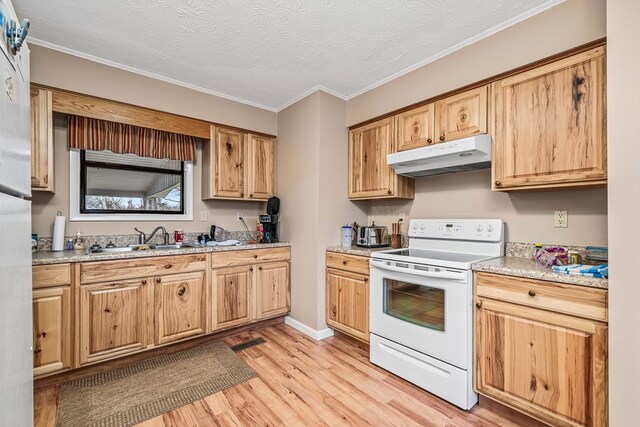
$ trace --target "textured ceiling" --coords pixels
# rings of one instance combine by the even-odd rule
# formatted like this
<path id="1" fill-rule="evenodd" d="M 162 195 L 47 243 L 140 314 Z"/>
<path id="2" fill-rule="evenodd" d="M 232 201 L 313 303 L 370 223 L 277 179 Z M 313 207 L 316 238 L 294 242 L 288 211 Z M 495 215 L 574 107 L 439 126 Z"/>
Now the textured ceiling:
<path id="1" fill-rule="evenodd" d="M 274 110 L 280 109 L 310 90 L 321 88 L 346 99 L 477 39 L 558 3 L 563 0 L 470 0 L 426 1 L 380 0 L 132 0 L 13 0 L 18 15 L 32 20 L 30 36 L 32 42 L 112 64 L 158 78 Z"/>

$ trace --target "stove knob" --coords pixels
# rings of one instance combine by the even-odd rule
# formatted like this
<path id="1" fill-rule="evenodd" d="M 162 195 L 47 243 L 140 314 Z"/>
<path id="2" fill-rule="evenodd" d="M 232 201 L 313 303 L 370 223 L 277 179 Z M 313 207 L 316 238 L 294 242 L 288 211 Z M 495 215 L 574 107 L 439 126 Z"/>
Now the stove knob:
<path id="1" fill-rule="evenodd" d="M 420 226 L 420 230 L 423 230 L 421 231 L 425 230 L 425 224 L 421 224 Z"/>
<path id="2" fill-rule="evenodd" d="M 478 224 L 477 228 L 476 228 L 478 232 L 481 232 L 483 230 L 483 226 L 482 224 Z"/>
<path id="3" fill-rule="evenodd" d="M 494 229 L 493 225 L 489 224 L 487 228 L 488 233 L 489 232 L 492 232 Z"/>
<path id="4" fill-rule="evenodd" d="M 412 228 L 415 230 L 419 229 L 418 228 L 418 224 L 416 223 L 414 223 Z"/>

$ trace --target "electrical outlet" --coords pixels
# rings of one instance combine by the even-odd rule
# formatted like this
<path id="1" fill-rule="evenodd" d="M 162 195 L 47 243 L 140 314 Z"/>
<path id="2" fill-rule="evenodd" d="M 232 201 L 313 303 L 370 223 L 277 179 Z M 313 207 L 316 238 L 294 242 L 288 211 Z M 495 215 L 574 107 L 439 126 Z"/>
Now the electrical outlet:
<path id="1" fill-rule="evenodd" d="M 242 221 L 243 219 L 243 214 L 242 212 L 238 212 L 237 215 L 237 221 Z"/>
<path id="2" fill-rule="evenodd" d="M 567 228 L 568 226 L 568 215 L 567 211 L 555 211 L 554 216 L 554 227 L 557 228 Z"/>
<path id="3" fill-rule="evenodd" d="M 206 222 L 208 219 L 208 211 L 204 210 L 202 211 L 201 212 L 200 219 L 202 222 Z"/>
<path id="4" fill-rule="evenodd" d="M 405 213 L 399 213 L 398 216 L 398 221 L 400 222 L 404 222 L 405 218 Z"/>

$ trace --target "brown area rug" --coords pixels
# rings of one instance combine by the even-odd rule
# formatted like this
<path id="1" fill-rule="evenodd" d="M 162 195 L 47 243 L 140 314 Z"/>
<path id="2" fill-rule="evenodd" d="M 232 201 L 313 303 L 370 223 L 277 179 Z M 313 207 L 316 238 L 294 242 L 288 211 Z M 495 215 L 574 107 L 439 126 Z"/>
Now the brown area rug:
<path id="1" fill-rule="evenodd" d="M 221 340 L 189 349 L 64 384 L 61 389 L 56 426 L 60 427 L 75 426 L 104 426 L 115 427 L 130 426 L 141 422 L 208 396 L 257 376 L 255 372 L 227 346 Z"/>

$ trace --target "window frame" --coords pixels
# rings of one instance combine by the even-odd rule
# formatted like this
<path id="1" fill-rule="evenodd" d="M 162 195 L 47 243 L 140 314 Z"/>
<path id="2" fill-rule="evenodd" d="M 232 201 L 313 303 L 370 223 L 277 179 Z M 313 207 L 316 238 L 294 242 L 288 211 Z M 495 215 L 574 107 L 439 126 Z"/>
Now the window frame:
<path id="1" fill-rule="evenodd" d="M 87 188 L 83 188 L 86 183 L 86 169 L 87 163 L 91 166 L 96 166 L 150 172 L 172 173 L 171 170 L 146 167 L 131 166 L 89 161 L 84 161 L 84 150 L 69 149 L 70 159 L 70 221 L 193 221 L 193 166 L 191 162 L 183 161 L 181 172 L 183 177 L 181 186 L 182 202 L 182 210 L 179 214 L 175 211 L 138 211 L 134 212 L 118 210 L 93 210 L 87 211 L 84 207 L 84 197 Z"/>

